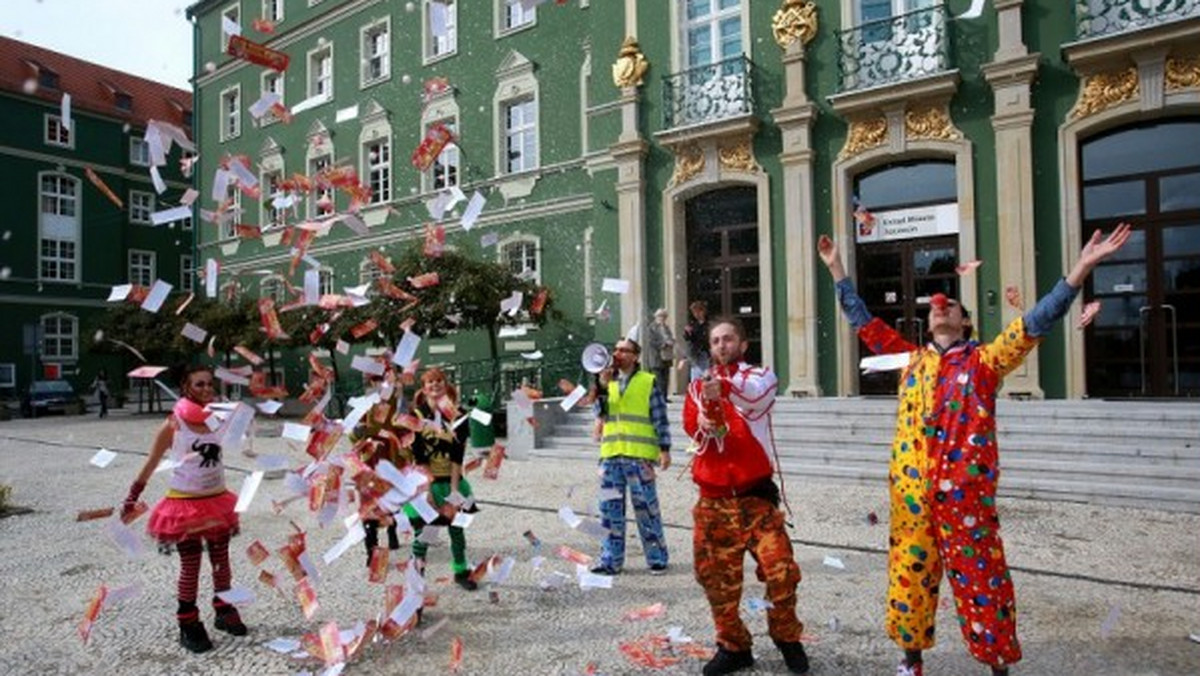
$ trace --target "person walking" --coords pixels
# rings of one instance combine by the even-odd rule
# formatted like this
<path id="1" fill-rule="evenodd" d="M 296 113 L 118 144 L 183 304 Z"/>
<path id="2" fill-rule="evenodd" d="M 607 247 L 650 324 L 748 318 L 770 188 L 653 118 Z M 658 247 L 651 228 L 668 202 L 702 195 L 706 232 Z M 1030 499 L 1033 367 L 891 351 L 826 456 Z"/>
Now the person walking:
<path id="1" fill-rule="evenodd" d="M 618 494 L 600 502 L 601 525 L 610 532 L 603 542 L 600 557 L 591 572 L 615 576 L 623 570 L 625 556 L 625 499 L 627 491 L 633 507 L 644 552 L 651 574 L 664 574 L 670 564 L 657 492 L 655 463 L 664 471 L 670 467 L 670 431 L 665 398 L 652 373 L 639 370 L 640 345 L 634 340 L 622 339 L 616 343 L 610 367 L 599 374 L 599 395 L 593 409 L 596 419 L 592 437 L 601 443 L 601 490 Z"/>
<path id="2" fill-rule="evenodd" d="M 91 385 L 91 389 L 97 396 L 100 408 L 98 418 L 105 418 L 108 414 L 108 402 L 110 394 L 107 374 L 105 369 L 100 369 L 97 373 Z"/>
<path id="3" fill-rule="evenodd" d="M 235 607 L 219 597 L 219 593 L 232 589 L 232 579 L 229 554 L 230 538 L 240 530 L 236 511 L 237 496 L 226 489 L 221 443 L 224 429 L 213 431 L 205 424 L 211 414 L 205 407 L 214 401 L 214 374 L 209 366 L 195 366 L 186 371 L 181 383 L 182 398 L 177 401 L 172 413 L 160 427 L 147 458 L 122 504 L 121 514 L 123 521 L 134 517 L 147 482 L 167 451 L 178 463 L 171 472 L 168 494 L 150 512 L 147 530 L 165 552 L 173 548 L 179 553 L 181 565 L 177 584 L 179 639 L 182 646 L 195 654 L 211 650 L 213 645 L 202 622 L 196 604 L 203 550 L 206 544 L 213 576 L 215 628 L 237 636 L 247 635 L 247 629 Z"/>
<path id="4" fill-rule="evenodd" d="M 690 383 L 683 411 L 683 425 L 696 450 L 691 473 L 701 495 L 693 509 L 694 573 L 709 602 L 717 635 L 718 652 L 702 669 L 706 676 L 720 676 L 753 666 L 752 638 L 739 613 L 744 576 L 743 569 L 746 552 L 757 561 L 759 577 L 766 585 L 768 631 L 790 672 L 800 674 L 808 672 L 808 659 L 801 640 L 803 626 L 796 614 L 796 588 L 801 579 L 780 506 L 780 490 L 771 477 L 776 472 L 771 417 L 778 382 L 772 371 L 743 362 L 748 344 L 744 327 L 737 319 L 718 319 L 710 326 L 709 341 L 713 366 L 707 378 Z"/>
<path id="5" fill-rule="evenodd" d="M 647 341 L 645 357 L 645 368 L 655 375 L 657 385 L 666 398 L 669 402 L 670 376 L 675 354 L 673 331 L 667 323 L 668 314 L 666 308 L 658 308 L 654 315 L 654 321 L 648 325 L 646 331 Z"/>
<path id="6" fill-rule="evenodd" d="M 1018 366 L 1066 312 L 1094 266 L 1120 249 L 1130 236 L 1130 227 L 1122 222 L 1107 239 L 1096 230 L 1069 273 L 1029 311 L 1014 320 L 989 344 L 973 341 L 970 313 L 960 302 L 935 293 L 929 312 L 930 342 L 922 348 L 907 342 L 891 325 L 871 315 L 846 274 L 837 245 L 827 236 L 819 237 L 818 252 L 834 280 L 841 310 L 868 349 L 877 354 L 909 353 L 900 381 L 899 407 L 889 473 L 891 504 L 889 535 L 887 632 L 905 654 L 897 670 L 898 676 L 923 676 L 923 651 L 933 647 L 939 585 L 944 570 L 953 592 L 961 631 L 972 657 L 990 667 L 993 676 L 1003 676 L 1023 657 L 1016 633 L 1016 610 L 1012 582 L 1006 563 L 995 500 L 999 473 L 994 403 L 1002 378 Z"/>

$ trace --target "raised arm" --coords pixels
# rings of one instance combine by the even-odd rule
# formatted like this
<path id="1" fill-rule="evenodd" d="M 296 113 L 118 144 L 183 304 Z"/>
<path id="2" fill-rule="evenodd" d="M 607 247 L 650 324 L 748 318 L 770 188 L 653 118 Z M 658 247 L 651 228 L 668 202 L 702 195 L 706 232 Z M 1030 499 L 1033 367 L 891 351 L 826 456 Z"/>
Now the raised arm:
<path id="1" fill-rule="evenodd" d="M 1067 275 L 1024 316 L 1026 332 L 1033 336 L 1038 337 L 1047 334 L 1056 322 L 1064 316 L 1089 275 L 1098 264 L 1121 248 L 1129 238 L 1132 230 L 1128 223 L 1120 223 L 1108 237 L 1104 238 L 1100 230 L 1096 230 L 1081 252 L 1079 258 Z"/>
<path id="2" fill-rule="evenodd" d="M 817 247 L 819 255 L 829 271 L 834 282 L 838 301 L 844 315 L 870 350 L 877 354 L 889 354 L 914 350 L 915 346 L 910 343 L 891 327 L 884 322 L 873 317 L 846 274 L 839 249 L 835 242 L 825 234 L 818 239 Z"/>

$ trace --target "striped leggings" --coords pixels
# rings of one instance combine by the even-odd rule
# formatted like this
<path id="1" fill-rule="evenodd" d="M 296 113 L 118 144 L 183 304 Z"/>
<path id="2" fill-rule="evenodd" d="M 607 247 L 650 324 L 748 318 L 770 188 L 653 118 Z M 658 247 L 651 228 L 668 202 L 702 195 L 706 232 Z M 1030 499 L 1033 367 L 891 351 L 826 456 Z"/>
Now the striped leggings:
<path id="1" fill-rule="evenodd" d="M 194 604 L 198 595 L 199 578 L 203 549 L 203 541 L 197 538 L 181 541 L 176 545 L 181 561 L 181 567 L 177 585 L 177 596 L 180 604 Z M 232 574 L 229 558 L 229 536 L 227 535 L 219 539 L 207 539 L 210 564 L 212 569 L 214 593 L 231 589 Z"/>

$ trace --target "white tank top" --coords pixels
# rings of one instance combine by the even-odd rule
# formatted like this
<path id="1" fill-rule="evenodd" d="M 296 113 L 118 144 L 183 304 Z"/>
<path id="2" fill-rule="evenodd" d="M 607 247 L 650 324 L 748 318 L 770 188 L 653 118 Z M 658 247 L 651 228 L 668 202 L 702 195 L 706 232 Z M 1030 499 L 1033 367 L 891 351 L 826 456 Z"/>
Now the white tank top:
<path id="1" fill-rule="evenodd" d="M 220 438 L 216 433 L 208 432 L 201 434 L 194 432 L 184 423 L 180 421 L 174 433 L 170 456 L 179 463 L 173 470 L 168 487 L 173 491 L 196 495 L 209 495 L 221 492 L 225 489 L 224 470 Z"/>

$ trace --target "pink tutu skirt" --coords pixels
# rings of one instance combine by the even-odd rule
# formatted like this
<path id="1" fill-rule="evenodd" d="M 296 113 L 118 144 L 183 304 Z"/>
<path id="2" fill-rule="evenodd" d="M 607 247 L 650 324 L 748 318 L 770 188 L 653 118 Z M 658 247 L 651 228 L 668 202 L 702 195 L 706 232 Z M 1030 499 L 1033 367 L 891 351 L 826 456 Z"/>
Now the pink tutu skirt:
<path id="1" fill-rule="evenodd" d="M 156 504 L 149 516 L 147 532 L 160 543 L 171 544 L 195 538 L 214 539 L 236 535 L 239 529 L 239 519 L 234 509 L 238 499 L 234 493 L 227 491 L 213 496 L 193 498 L 165 497 Z"/>

